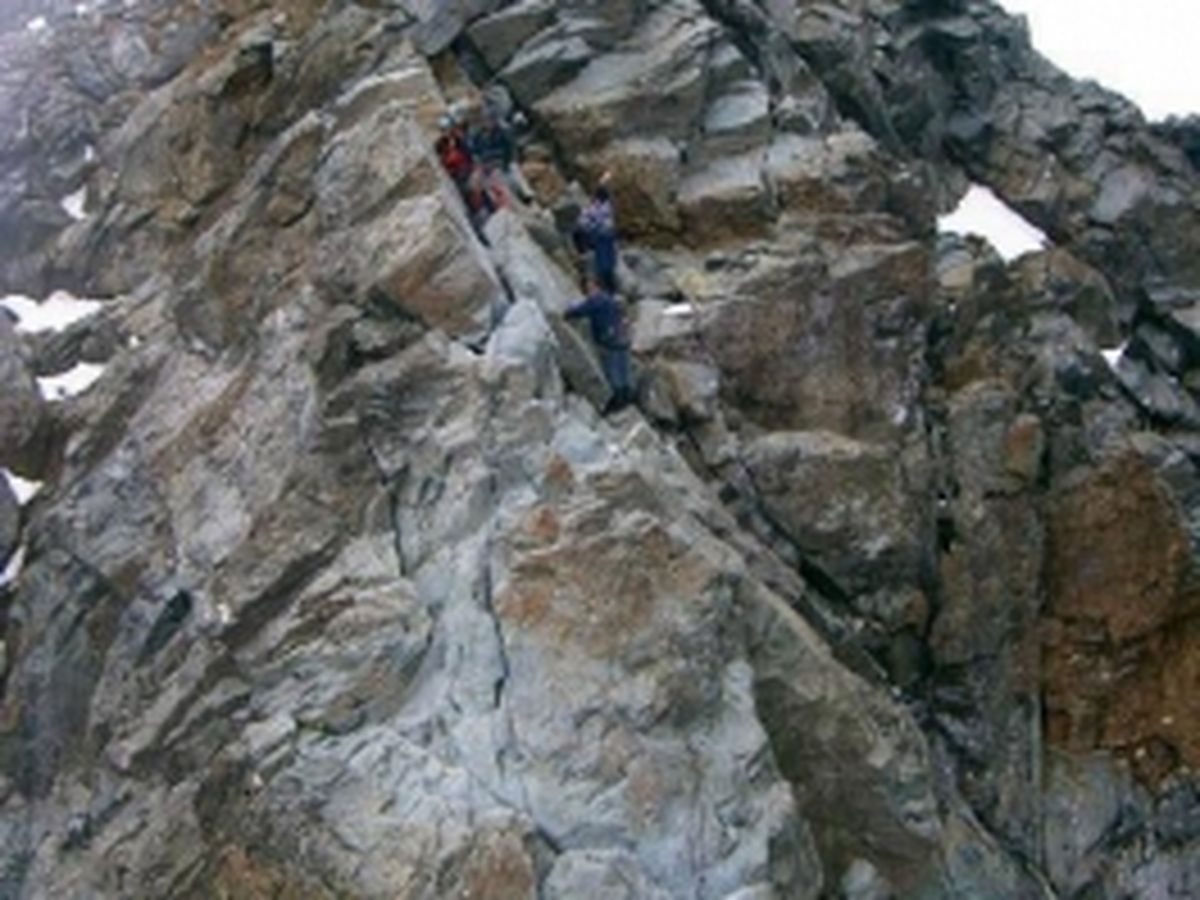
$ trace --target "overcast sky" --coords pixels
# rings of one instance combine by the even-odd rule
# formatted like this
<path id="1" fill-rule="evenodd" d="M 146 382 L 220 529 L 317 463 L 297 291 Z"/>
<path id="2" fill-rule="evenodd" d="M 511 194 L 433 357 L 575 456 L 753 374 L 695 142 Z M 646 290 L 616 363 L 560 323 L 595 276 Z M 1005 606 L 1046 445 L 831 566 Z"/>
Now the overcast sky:
<path id="1" fill-rule="evenodd" d="M 1009 12 L 1027 15 L 1035 48 L 1065 71 L 1078 78 L 1092 78 L 1130 98 L 1140 106 L 1149 119 L 1158 119 L 1170 114 L 1200 113 L 1200 0 L 997 0 Z"/>

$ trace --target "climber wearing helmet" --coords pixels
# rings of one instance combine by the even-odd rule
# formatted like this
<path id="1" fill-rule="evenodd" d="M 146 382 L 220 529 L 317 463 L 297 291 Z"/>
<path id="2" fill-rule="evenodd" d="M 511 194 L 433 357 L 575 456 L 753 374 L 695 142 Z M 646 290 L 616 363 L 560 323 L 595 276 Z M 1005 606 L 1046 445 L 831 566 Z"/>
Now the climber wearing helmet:
<path id="1" fill-rule="evenodd" d="M 439 121 L 440 134 L 435 144 L 435 150 L 443 166 L 462 192 L 466 192 L 474 165 L 469 146 L 462 129 L 452 115 L 442 115 Z"/>
<path id="2" fill-rule="evenodd" d="M 617 288 L 616 272 L 618 261 L 617 238 L 614 209 L 608 183 L 610 175 L 606 172 L 592 195 L 590 202 L 580 214 L 573 232 L 575 247 L 581 253 L 592 252 L 592 273 L 607 292 L 614 293 Z"/>

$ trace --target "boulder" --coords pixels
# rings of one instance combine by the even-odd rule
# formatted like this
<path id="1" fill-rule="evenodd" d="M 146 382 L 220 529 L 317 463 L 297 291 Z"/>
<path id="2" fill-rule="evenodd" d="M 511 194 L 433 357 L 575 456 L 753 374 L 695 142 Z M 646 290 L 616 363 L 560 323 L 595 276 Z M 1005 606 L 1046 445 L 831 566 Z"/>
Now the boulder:
<path id="1" fill-rule="evenodd" d="M 713 21 L 700 14 L 699 5 L 690 0 L 680 4 L 665 6 L 649 14 L 630 39 L 608 53 L 594 58 L 575 78 L 536 102 L 534 110 L 555 135 L 564 152 L 575 158 L 586 155 L 614 140 L 634 138 L 680 140 L 688 138 L 699 123 L 704 108 L 706 47 L 720 35 Z"/>
<path id="2" fill-rule="evenodd" d="M 705 112 L 701 136 L 692 154 L 696 160 L 708 160 L 725 156 L 735 156 L 766 145 L 771 131 L 770 98 L 766 85 L 757 79 L 747 78 L 730 84 L 727 90 L 711 102 Z M 740 55 L 731 47 L 734 64 L 740 60 Z"/>
<path id="3" fill-rule="evenodd" d="M 888 448 L 854 440 L 828 432 L 775 432 L 748 444 L 744 451 L 745 462 L 765 512 L 802 551 L 848 590 L 857 593 L 882 587 L 916 583 L 925 551 L 922 500 L 907 493 L 898 459 Z"/>
<path id="4" fill-rule="evenodd" d="M 1105 277 L 1061 248 L 1054 248 L 1041 253 L 1026 254 L 1015 263 L 1017 281 L 1030 307 L 1057 309 L 1069 315 L 1098 347 L 1110 347 L 1120 343 L 1121 322 L 1128 321 L 1131 311 L 1121 307 Z"/>
<path id="5" fill-rule="evenodd" d="M 519 51 L 498 74 L 516 99 L 526 107 L 533 107 L 561 86 L 568 83 L 587 66 L 594 54 L 588 43 L 581 37 L 554 32 L 542 37 Z"/>
<path id="6" fill-rule="evenodd" d="M 495 10 L 501 4 L 496 0 L 451 0 L 447 2 L 432 2 L 428 0 L 409 0 L 402 4 L 410 14 L 416 18 L 416 24 L 411 30 L 412 39 L 419 50 L 427 56 L 433 56 L 445 50 L 458 36 L 473 19 Z"/>
<path id="7" fill-rule="evenodd" d="M 760 426 L 774 430 L 827 430 L 865 441 L 884 442 L 909 428 L 918 399 L 922 364 L 917 348 L 922 344 L 929 261 L 925 247 L 914 243 L 844 247 L 834 259 L 826 260 L 823 251 L 800 235 L 751 255 L 744 266 L 718 273 L 697 286 L 704 301 L 699 305 L 705 341 L 721 373 L 723 400 Z"/>
<path id="8" fill-rule="evenodd" d="M 498 71 L 505 67 L 519 49 L 535 35 L 553 23 L 555 18 L 555 4 L 549 0 L 521 0 L 475 22 L 468 29 L 468 35 L 474 45 L 492 69 Z"/>
<path id="9" fill-rule="evenodd" d="M 873 140 L 862 131 L 851 130 L 830 135 L 807 137 L 789 134 L 776 137 L 770 145 L 766 161 L 766 173 L 782 210 L 808 215 L 828 215 L 881 209 L 888 192 L 878 149 Z"/>
<path id="10" fill-rule="evenodd" d="M 704 246 L 720 242 L 741 241 L 763 233 L 775 216 L 771 196 L 763 175 L 763 153 L 759 151 L 732 158 L 722 158 L 686 176 L 679 187 L 678 201 L 683 239 L 693 246 Z"/>

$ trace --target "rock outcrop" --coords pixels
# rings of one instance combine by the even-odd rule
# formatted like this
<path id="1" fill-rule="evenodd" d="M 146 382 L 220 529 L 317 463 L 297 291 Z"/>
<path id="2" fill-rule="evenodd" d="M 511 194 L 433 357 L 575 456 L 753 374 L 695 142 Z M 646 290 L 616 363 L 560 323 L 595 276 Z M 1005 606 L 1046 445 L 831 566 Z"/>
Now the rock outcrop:
<path id="1" fill-rule="evenodd" d="M 1094 85 L 1073 83 L 1034 53 L 1022 26 L 987 1 L 789 3 L 742 0 L 369 2 L 53 3 L 15 3 L 0 16 L 1 289 L 42 295 L 60 287 L 107 299 L 101 313 L 57 335 L 23 335 L 0 314 L 0 465 L 46 485 L 21 509 L 0 482 L 0 563 L 21 546 L 18 576 L 0 589 L 0 897 L 981 898 L 1194 896 L 1200 888 L 1200 581 L 1199 184 L 1190 122 L 1147 125 L 1132 105 Z M 587 337 L 560 316 L 578 288 L 562 226 L 603 171 L 617 199 L 639 408 L 601 417 L 610 395 Z M 431 149 L 440 115 L 486 98 L 529 118 L 524 150 L 537 201 L 501 210 L 478 232 Z M 979 239 L 936 235 L 935 218 L 974 181 L 984 182 L 1048 233 L 1055 246 L 1006 265 Z M 83 361 L 105 365 L 100 381 L 77 397 L 44 399 L 35 379 Z"/>

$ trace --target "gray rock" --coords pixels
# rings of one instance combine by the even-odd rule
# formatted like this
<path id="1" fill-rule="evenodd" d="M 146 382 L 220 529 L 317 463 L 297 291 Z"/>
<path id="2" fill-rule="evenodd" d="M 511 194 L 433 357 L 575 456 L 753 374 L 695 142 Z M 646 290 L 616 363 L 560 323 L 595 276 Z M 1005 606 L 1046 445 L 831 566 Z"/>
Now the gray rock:
<path id="1" fill-rule="evenodd" d="M 695 153 L 699 157 L 710 158 L 722 156 L 734 156 L 765 145 L 770 133 L 770 98 L 766 87 L 761 81 L 749 79 L 732 83 L 726 92 L 713 100 L 706 112 L 702 125 L 703 137 Z"/>
<path id="2" fill-rule="evenodd" d="M 603 409 L 612 394 L 588 338 L 581 329 L 574 328 L 561 317 L 564 310 L 579 299 L 579 291 L 563 271 L 535 242 L 521 221 L 508 211 L 502 211 L 489 220 L 486 230 L 496 264 L 517 301 L 532 301 L 541 312 L 542 323 L 547 324 L 554 336 L 553 353 L 568 385 L 575 391 L 588 398 L 597 409 Z"/>
<path id="3" fill-rule="evenodd" d="M 774 208 L 763 173 L 763 152 L 752 151 L 741 156 L 721 158 L 689 174 L 679 185 L 678 202 L 685 239 L 691 244 L 701 246 L 711 243 L 749 237 L 759 233 L 773 218 Z"/>
<path id="4" fill-rule="evenodd" d="M 871 863 L 865 860 L 859 859 L 852 862 L 842 877 L 839 887 L 841 897 L 847 900 L 887 900 L 894 896 L 894 892 Z"/>
<path id="5" fill-rule="evenodd" d="M 1131 212 L 1152 191 L 1153 177 L 1143 170 L 1130 166 L 1116 170 L 1105 178 L 1101 185 L 1099 193 L 1089 213 L 1091 218 L 1095 221 L 1108 226 L 1115 226 L 1126 214 Z"/>
<path id="6" fill-rule="evenodd" d="M 427 0 L 408 0 L 403 4 L 417 20 L 411 31 L 412 39 L 420 51 L 427 56 L 433 56 L 445 50 L 473 19 L 496 9 L 501 4 L 496 0 L 452 0 L 448 2 L 431 2 Z"/>
<path id="7" fill-rule="evenodd" d="M 857 592 L 886 585 L 915 584 L 923 555 L 920 500 L 907 495 L 897 460 L 884 446 L 870 445 L 828 432 L 776 432 L 747 445 L 744 458 L 765 510 L 804 552 L 848 589 Z"/>
<path id="8" fill-rule="evenodd" d="M 552 92 L 559 86 L 568 82 L 585 67 L 593 55 L 591 48 L 582 38 L 572 36 L 559 39 L 547 37 L 536 44 L 519 52 L 500 72 L 500 76 L 516 98 L 524 105 L 531 106 Z"/>
<path id="9" fill-rule="evenodd" d="M 508 63 L 519 48 L 541 31 L 553 23 L 555 18 L 555 4 L 549 0 L 523 0 L 515 4 L 504 7 L 494 14 L 476 21 L 468 31 L 470 39 L 491 68 L 498 71 Z"/>
<path id="10" fill-rule="evenodd" d="M 594 153 L 598 147 L 617 139 L 659 137 L 678 140 L 688 137 L 699 123 L 705 100 L 705 48 L 719 34 L 713 22 L 699 13 L 698 5 L 689 1 L 655 10 L 644 20 L 633 36 L 611 53 L 596 57 L 572 80 L 536 102 L 535 110 L 552 130 L 565 151 L 577 157 Z M 521 98 L 521 91 L 514 86 L 514 93 Z"/>

